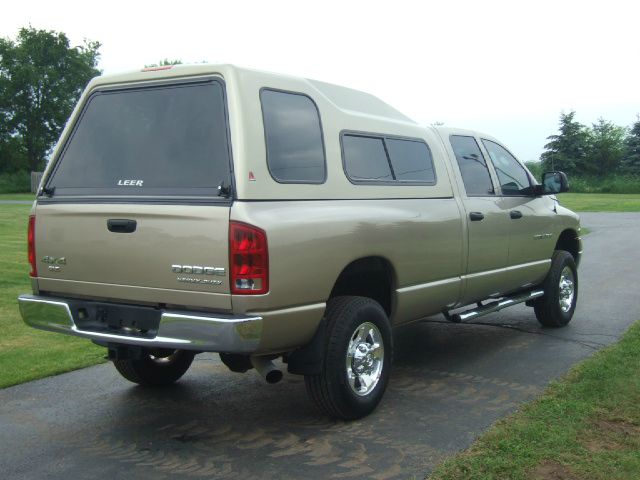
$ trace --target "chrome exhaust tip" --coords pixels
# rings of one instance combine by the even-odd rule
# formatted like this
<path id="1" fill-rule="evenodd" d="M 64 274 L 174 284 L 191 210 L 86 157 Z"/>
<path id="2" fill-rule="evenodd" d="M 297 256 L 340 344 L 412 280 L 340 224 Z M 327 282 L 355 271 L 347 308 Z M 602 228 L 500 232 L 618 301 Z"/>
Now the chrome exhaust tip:
<path id="1" fill-rule="evenodd" d="M 273 363 L 273 361 L 264 357 L 252 356 L 250 358 L 251 363 L 258 373 L 264 378 L 267 383 L 272 384 L 278 383 L 282 379 L 283 375 L 282 371 Z"/>

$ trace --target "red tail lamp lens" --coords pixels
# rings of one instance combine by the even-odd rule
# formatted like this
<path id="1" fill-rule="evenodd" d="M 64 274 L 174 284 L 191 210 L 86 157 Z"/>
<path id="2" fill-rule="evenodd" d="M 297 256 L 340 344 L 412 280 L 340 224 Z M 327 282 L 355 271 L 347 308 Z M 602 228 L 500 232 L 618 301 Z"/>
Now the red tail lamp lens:
<path id="1" fill-rule="evenodd" d="M 268 250 L 266 233 L 261 229 L 239 222 L 230 222 L 229 250 L 230 254 L 230 271 L 231 293 L 244 295 L 251 294 L 264 294 L 268 292 Z"/>
<path id="2" fill-rule="evenodd" d="M 35 223 L 36 217 L 32 215 L 33 216 L 29 216 L 28 229 L 28 260 L 31 268 L 30 275 L 32 277 L 37 277 L 37 266 L 36 262 L 35 241 Z"/>

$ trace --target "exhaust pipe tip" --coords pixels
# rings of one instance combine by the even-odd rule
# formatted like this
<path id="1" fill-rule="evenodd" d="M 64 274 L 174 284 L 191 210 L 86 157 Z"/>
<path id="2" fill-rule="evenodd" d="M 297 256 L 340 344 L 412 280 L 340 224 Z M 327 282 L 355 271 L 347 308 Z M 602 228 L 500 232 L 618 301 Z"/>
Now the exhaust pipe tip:
<path id="1" fill-rule="evenodd" d="M 268 372 L 265 377 L 266 382 L 270 384 L 274 384 L 279 382 L 283 377 L 283 375 L 282 371 L 278 369 L 274 369 L 274 370 Z"/>
<path id="2" fill-rule="evenodd" d="M 252 356 L 250 359 L 251 363 L 256 370 L 264 379 L 267 383 L 272 384 L 278 383 L 283 378 L 283 374 L 281 370 L 274 364 L 272 360 L 261 357 L 256 357 Z"/>

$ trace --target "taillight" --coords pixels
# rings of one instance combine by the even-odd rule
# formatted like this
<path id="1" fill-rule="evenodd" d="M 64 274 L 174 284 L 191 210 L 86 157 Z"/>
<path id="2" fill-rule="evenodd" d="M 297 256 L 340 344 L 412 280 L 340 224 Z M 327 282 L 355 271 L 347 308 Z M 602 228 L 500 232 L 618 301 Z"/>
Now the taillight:
<path id="1" fill-rule="evenodd" d="M 230 281 L 232 294 L 264 294 L 268 292 L 268 253 L 266 233 L 260 229 L 240 222 L 230 222 L 229 238 L 230 266 Z"/>
<path id="2" fill-rule="evenodd" d="M 36 262 L 35 241 L 35 223 L 36 217 L 32 215 L 33 216 L 29 216 L 28 231 L 28 260 L 31 268 L 30 275 L 32 277 L 37 277 L 37 266 Z"/>

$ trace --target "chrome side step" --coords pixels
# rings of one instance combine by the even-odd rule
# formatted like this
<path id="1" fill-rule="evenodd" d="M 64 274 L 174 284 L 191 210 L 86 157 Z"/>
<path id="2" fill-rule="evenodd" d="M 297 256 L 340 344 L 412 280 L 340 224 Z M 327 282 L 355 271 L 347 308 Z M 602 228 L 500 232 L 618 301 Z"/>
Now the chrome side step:
<path id="1" fill-rule="evenodd" d="M 513 305 L 530 301 L 543 296 L 545 291 L 541 290 L 534 290 L 528 292 L 517 294 L 509 297 L 505 297 L 499 300 L 489 302 L 483 305 L 478 302 L 478 307 L 466 310 L 452 315 L 447 312 L 444 312 L 445 317 L 449 320 L 455 323 L 466 322 L 503 309 Z"/>

